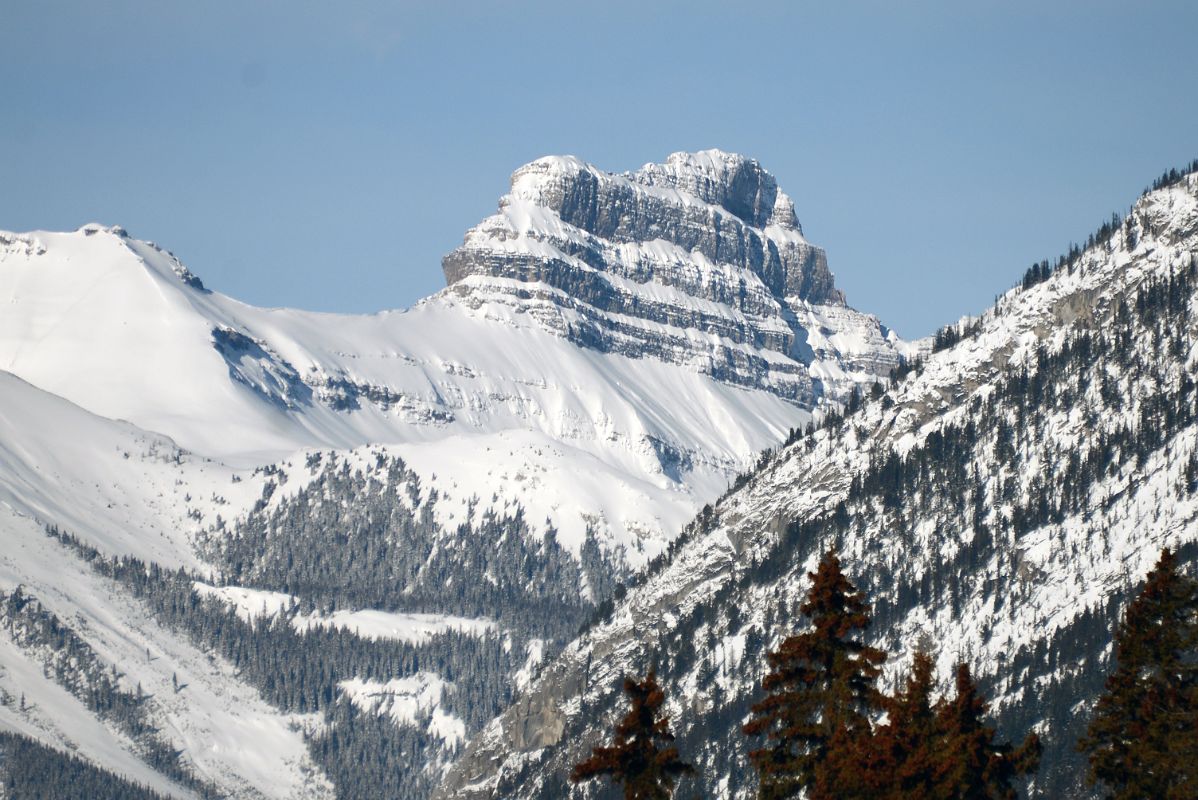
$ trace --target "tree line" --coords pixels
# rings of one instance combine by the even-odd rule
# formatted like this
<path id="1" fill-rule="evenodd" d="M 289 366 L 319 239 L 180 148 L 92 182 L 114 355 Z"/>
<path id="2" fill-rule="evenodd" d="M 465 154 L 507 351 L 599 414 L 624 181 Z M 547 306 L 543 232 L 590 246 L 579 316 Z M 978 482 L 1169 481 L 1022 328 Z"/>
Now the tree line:
<path id="1" fill-rule="evenodd" d="M 869 602 L 844 574 L 837 553 L 829 549 L 820 562 L 800 612 L 811 622 L 808 630 L 788 637 L 766 656 L 770 668 L 761 685 L 764 697 L 754 705 L 742 733 L 761 742 L 748 756 L 757 775 L 759 800 L 1016 800 L 1021 784 L 1034 777 L 1042 748 L 1034 731 L 1017 745 L 1001 740 L 989 717 L 989 704 L 965 662 L 956 666 L 953 693 L 935 698 L 934 654 L 923 646 L 914 654 L 909 672 L 892 695 L 879 690 L 877 682 L 888 654 L 865 641 L 872 617 Z M 1115 666 L 1077 748 L 1089 758 L 1088 780 L 1112 800 L 1184 800 L 1198 797 L 1198 581 L 1182 573 L 1175 555 L 1166 548 L 1114 632 Z M 570 779 L 575 785 L 605 777 L 621 788 L 624 800 L 669 800 L 679 777 L 696 769 L 682 758 L 663 712 L 665 694 L 652 670 L 642 679 L 625 677 L 623 687 L 632 707 L 614 728 L 612 742 L 595 747 L 591 755 L 574 766 Z"/>
<path id="2" fill-rule="evenodd" d="M 11 593 L 0 590 L 0 627 L 16 646 L 41 662 L 43 676 L 65 689 L 100 719 L 132 740 L 142 761 L 163 775 L 203 798 L 220 796 L 215 787 L 198 776 L 172 743 L 160 734 L 146 705 L 150 697 L 138 683 L 134 691 L 121 688 L 123 674 L 115 664 L 105 663 L 92 647 L 38 600 L 18 585 Z M 5 747 L 24 752 L 20 742 L 0 741 L 0 773 L 7 782 L 20 783 L 27 771 L 13 769 Z M 6 692 L 0 692 L 0 705 L 12 706 L 18 701 Z M 23 715 L 29 706 L 23 693 L 16 708 Z M 0 797 L 25 797 L 20 793 L 7 795 L 0 791 Z M 46 786 L 59 785 L 48 776 Z"/>
<path id="3" fill-rule="evenodd" d="M 97 800 L 168 800 L 165 796 L 127 778 L 96 766 L 77 756 L 59 751 L 26 736 L 0 730 L 0 797 L 24 800 Z"/>
<path id="4" fill-rule="evenodd" d="M 500 712 L 511 699 L 511 675 L 523 656 L 522 641 L 512 634 L 510 653 L 504 646 L 503 632 L 474 635 L 449 629 L 418 643 L 363 637 L 342 628 L 295 628 L 289 615 L 246 619 L 218 598 L 201 596 L 194 588 L 199 575 L 126 556 L 109 557 L 69 532 L 50 525 L 44 532 L 81 558 L 97 573 L 115 581 L 161 625 L 185 635 L 200 651 L 218 656 L 232 667 L 238 680 L 255 688 L 264 700 L 284 712 L 321 715 L 323 723 L 305 735 L 310 755 L 335 785 L 337 797 L 352 800 L 365 797 L 396 798 L 429 796 L 436 772 L 420 768 L 447 757 L 446 746 L 423 725 L 399 725 L 372 710 L 358 709 L 338 687 L 342 681 L 352 678 L 382 682 L 424 671 L 434 672 L 453 685 L 442 695 L 441 710 L 459 717 L 471 734 Z M 5 597 L 0 593 L 0 622 L 5 618 Z M 64 624 L 55 629 L 74 636 Z M 51 652 L 62 648 L 50 641 Z"/>

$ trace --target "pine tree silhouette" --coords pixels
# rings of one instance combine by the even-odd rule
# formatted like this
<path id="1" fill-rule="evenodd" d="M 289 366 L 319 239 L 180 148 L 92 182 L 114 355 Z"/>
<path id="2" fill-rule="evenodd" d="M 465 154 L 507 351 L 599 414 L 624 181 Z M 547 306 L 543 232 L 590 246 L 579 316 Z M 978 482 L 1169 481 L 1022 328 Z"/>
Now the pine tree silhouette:
<path id="1" fill-rule="evenodd" d="M 937 715 L 942 736 L 940 750 L 941 755 L 935 766 L 935 790 L 931 796 L 945 800 L 1014 800 L 1018 795 L 1013 784 L 1019 777 L 1033 773 L 1039 764 L 1041 746 L 1037 735 L 1032 732 L 1018 748 L 996 741 L 996 729 L 985 722 L 989 704 L 978 689 L 968 665 L 958 664 L 956 676 L 956 697 L 942 704 Z"/>
<path id="2" fill-rule="evenodd" d="M 880 699 L 874 685 L 886 654 L 865 644 L 861 636 L 870 623 L 870 607 L 843 573 L 836 553 L 827 551 L 815 573 L 808 574 L 813 584 L 800 611 L 810 619 L 815 629 L 788 638 L 766 657 L 772 669 L 761 684 L 767 696 L 752 707 L 753 718 L 742 730 L 749 736 L 767 736 L 767 744 L 749 755 L 759 774 L 759 797 L 766 800 L 794 797 L 805 788 L 812 800 L 828 796 L 847 797 L 859 791 L 860 773 L 844 771 L 847 754 L 864 750 L 861 739 L 870 733 L 869 713 L 877 709 Z"/>
<path id="3" fill-rule="evenodd" d="M 1115 635 L 1115 670 L 1106 683 L 1106 692 L 1098 699 L 1093 718 L 1078 747 L 1089 754 L 1091 782 L 1104 783 L 1112 800 L 1147 798 L 1174 800 L 1198 798 L 1198 582 L 1180 573 L 1174 553 L 1164 549 L 1143 590 L 1128 607 Z"/>
<path id="4" fill-rule="evenodd" d="M 615 728 L 613 744 L 606 746 L 597 746 L 590 757 L 576 765 L 570 777 L 571 782 L 580 783 L 607 775 L 614 783 L 623 785 L 624 800 L 669 800 L 678 775 L 694 772 L 693 766 L 680 760 L 678 749 L 672 745 L 675 736 L 670 732 L 668 717 L 658 716 L 665 696 L 657 682 L 655 672 L 651 670 L 642 682 L 625 677 L 623 688 L 631 703 L 631 709 Z"/>

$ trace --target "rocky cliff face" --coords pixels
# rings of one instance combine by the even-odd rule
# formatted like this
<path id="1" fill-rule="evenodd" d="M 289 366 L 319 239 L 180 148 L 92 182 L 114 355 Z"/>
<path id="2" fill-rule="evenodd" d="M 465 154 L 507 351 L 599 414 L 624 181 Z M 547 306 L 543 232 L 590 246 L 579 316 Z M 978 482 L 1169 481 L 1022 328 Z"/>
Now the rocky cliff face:
<path id="1" fill-rule="evenodd" d="M 873 318 L 848 308 L 828 269 L 825 252 L 805 240 L 791 200 L 755 160 L 711 149 L 696 154 L 675 153 L 665 162 L 620 175 L 604 172 L 573 157 L 546 157 L 530 163 L 513 173 L 510 193 L 501 199 L 499 211 L 468 232 L 463 245 L 442 260 L 447 282 L 464 297 L 479 292 L 489 303 L 506 294 L 508 302 L 545 301 L 543 323 L 584 347 L 687 364 L 726 383 L 762 387 L 810 409 L 826 396 L 842 399 L 854 385 L 890 371 L 904 346 Z M 814 363 L 829 361 L 835 368 L 811 370 Z"/>

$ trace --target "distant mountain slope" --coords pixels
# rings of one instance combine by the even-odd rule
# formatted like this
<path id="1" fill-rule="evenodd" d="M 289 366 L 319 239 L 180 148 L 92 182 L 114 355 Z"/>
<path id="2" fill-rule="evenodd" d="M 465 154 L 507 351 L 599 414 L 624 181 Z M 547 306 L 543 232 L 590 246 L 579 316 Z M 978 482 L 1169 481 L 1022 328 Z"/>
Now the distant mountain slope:
<path id="1" fill-rule="evenodd" d="M 0 614 L 0 726 L 72 752 L 170 796 L 198 796 L 146 764 L 146 742 L 132 736 L 117 717 L 94 717 L 85 703 L 95 692 L 75 692 L 55 675 L 62 654 L 84 648 L 105 671 L 86 670 L 75 655 L 62 674 L 70 681 L 99 681 L 110 689 L 149 695 L 139 706 L 165 746 L 183 752 L 193 776 L 231 795 L 247 797 L 322 797 L 331 793 L 308 756 L 301 730 L 314 721 L 276 711 L 235 678 L 234 671 L 149 617 L 143 607 L 46 536 L 42 525 L 51 522 L 68 527 L 109 553 L 129 553 L 168 566 L 201 567 L 186 532 L 192 527 L 188 512 L 216 514 L 231 503 L 247 503 L 261 491 L 261 482 L 253 478 L 234 483 L 232 469 L 185 453 L 166 438 L 96 416 L 5 373 L 0 375 Z M 50 635 L 30 627 L 30 615 L 11 602 L 14 593 L 30 598 L 42 608 L 41 616 L 67 628 Z M 172 679 L 187 686 L 183 693 L 172 689 Z"/>
<path id="2" fill-rule="evenodd" d="M 1036 725 L 1047 747 L 1032 793 L 1045 798 L 1090 797 L 1074 745 L 1109 663 L 1110 630 L 1120 607 L 1165 545 L 1178 548 L 1191 571 L 1198 563 L 1198 176 L 1173 174 L 1137 202 L 1127 220 L 1108 225 L 1055 265 L 1039 265 L 980 319 L 938 337 L 942 348 L 886 392 L 770 458 L 745 485 L 693 522 L 676 551 L 560 655 L 522 695 L 473 742 L 448 775 L 436 797 L 554 798 L 591 796 L 564 781 L 571 765 L 588 752 L 617 713 L 619 677 L 657 665 L 682 753 L 698 764 L 698 777 L 680 786 L 680 797 L 749 798 L 754 788 L 740 725 L 757 695 L 767 648 L 804 624 L 797 609 L 820 551 L 833 545 L 875 606 L 877 642 L 896 654 L 887 674 L 894 675 L 921 640 L 935 648 L 939 676 L 945 685 L 954 660 L 970 660 L 996 699 L 1001 724 L 1013 731 Z"/>
<path id="3" fill-rule="evenodd" d="M 467 740 L 498 712 L 627 574 L 663 552 L 693 513 L 818 408 L 841 402 L 916 349 L 844 303 L 820 250 L 804 239 L 790 202 L 756 161 L 710 150 L 616 177 L 569 158 L 545 158 L 518 170 L 498 214 L 477 226 L 443 264 L 450 286 L 406 311 L 354 316 L 254 308 L 209 290 L 168 251 L 93 223 L 69 233 L 0 233 L 0 655 L 0 726 L 107 767 L 168 796 L 291 797 L 425 796 Z"/>
<path id="4" fill-rule="evenodd" d="M 869 317 L 845 307 L 821 251 L 803 239 L 791 203 L 755 161 L 710 150 L 671 159 L 627 176 L 613 176 L 570 158 L 546 158 L 517 170 L 500 214 L 481 223 L 444 262 L 450 287 L 408 310 L 358 317 L 250 307 L 208 290 L 172 254 L 117 229 L 90 224 L 73 233 L 0 234 L 0 368 L 98 414 L 169 436 L 190 451 L 242 465 L 265 465 L 303 449 L 391 444 L 428 480 L 436 474 L 463 504 L 473 495 L 519 501 L 536 520 L 550 519 L 575 553 L 589 525 L 636 564 L 658 552 L 691 514 L 764 449 L 807 421 L 807 410 L 887 373 L 910 348 Z"/>
<path id="5" fill-rule="evenodd" d="M 50 797 L 72 800 L 101 797 L 111 800 L 162 800 L 163 796 L 112 772 L 100 769 L 84 759 L 62 753 L 28 738 L 0 731 L 0 787 L 21 787 L 30 797 Z"/>

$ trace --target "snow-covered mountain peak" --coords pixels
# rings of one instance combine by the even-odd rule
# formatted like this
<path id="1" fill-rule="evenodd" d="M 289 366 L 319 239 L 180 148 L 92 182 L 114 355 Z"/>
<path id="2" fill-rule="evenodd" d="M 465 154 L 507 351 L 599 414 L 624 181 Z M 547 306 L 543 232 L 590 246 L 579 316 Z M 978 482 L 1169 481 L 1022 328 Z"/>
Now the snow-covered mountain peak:
<path id="1" fill-rule="evenodd" d="M 724 209 L 751 226 L 758 228 L 775 225 L 802 233 L 789 196 L 779 191 L 776 179 L 755 160 L 745 156 L 716 149 L 710 149 L 694 153 L 677 152 L 670 155 L 663 164 L 648 164 L 628 175 L 634 181 L 650 186 L 663 186 L 672 188 Z"/>
<path id="2" fill-rule="evenodd" d="M 57 232 L 39 231 L 24 233 L 0 231 L 0 269 L 6 255 L 45 255 L 48 248 L 54 246 L 60 265 L 68 264 L 82 277 L 99 268 L 143 270 L 165 274 L 169 271 L 193 289 L 205 290 L 202 281 L 193 273 L 172 253 L 163 249 L 151 241 L 144 241 L 133 238 L 123 226 L 89 222 L 72 231 Z M 126 251 L 133 254 L 133 260 L 123 256 Z M 105 258 L 94 258 L 97 253 L 106 253 Z"/>
<path id="3" fill-rule="evenodd" d="M 77 232 L 86 235 L 93 235 L 97 233 L 104 233 L 121 235 L 125 235 L 124 229 L 120 226 L 110 226 L 97 222 L 90 222 L 78 227 Z"/>
<path id="4" fill-rule="evenodd" d="M 826 397 L 844 399 L 855 385 L 890 371 L 903 351 L 903 343 L 888 337 L 876 319 L 847 308 L 828 268 L 825 252 L 804 238 L 790 198 L 778 189 L 776 180 L 753 159 L 717 150 L 673 154 L 664 162 L 621 174 L 607 172 L 572 156 L 548 156 L 525 165 L 513 173 L 510 192 L 500 199 L 498 212 L 470 230 L 461 246 L 442 259 L 446 279 L 461 297 L 476 293 L 520 307 L 536 297 L 537 317 L 548 329 L 586 348 L 687 364 L 730 384 L 763 386 L 800 405 L 812 408 Z"/>
<path id="5" fill-rule="evenodd" d="M 629 556 L 633 564 L 662 548 L 693 510 L 715 494 L 763 448 L 806 420 L 805 411 L 775 393 L 751 386 L 729 386 L 688 363 L 597 352 L 553 332 L 561 317 L 558 305 L 528 294 L 514 306 L 499 280 L 470 279 L 401 312 L 356 316 L 254 308 L 203 288 L 177 259 L 155 246 L 97 225 L 71 232 L 0 233 L 0 368 L 105 418 L 119 419 L 170 437 L 186 450 L 243 467 L 284 460 L 305 448 L 354 448 L 376 443 L 392 448 L 428 481 L 438 476 L 446 516 L 463 513 L 474 497 L 520 503 L 538 523 L 551 519 L 565 546 L 576 553 L 587 531 L 645 551 Z M 722 429 L 712 429 L 712 418 L 728 422 Z"/>
<path id="6" fill-rule="evenodd" d="M 609 173 L 574 156 L 544 156 L 519 168 L 512 174 L 510 194 L 501 202 L 524 200 L 556 209 L 564 194 L 573 190 L 570 184 L 591 182 L 636 184 L 640 187 L 663 190 L 653 193 L 681 204 L 694 205 L 705 204 L 731 214 L 753 228 L 764 228 L 770 224 L 799 231 L 799 225 L 791 199 L 779 190 L 776 179 L 753 158 L 716 149 L 693 152 L 674 152 L 662 163 L 647 163 L 640 169 L 623 173 Z"/>

